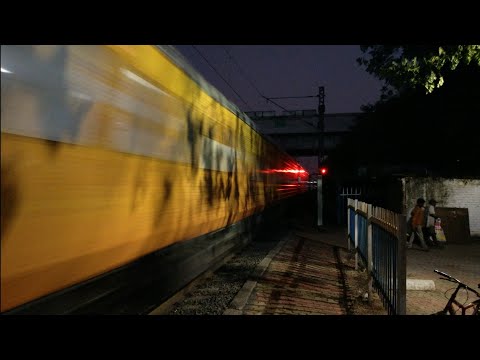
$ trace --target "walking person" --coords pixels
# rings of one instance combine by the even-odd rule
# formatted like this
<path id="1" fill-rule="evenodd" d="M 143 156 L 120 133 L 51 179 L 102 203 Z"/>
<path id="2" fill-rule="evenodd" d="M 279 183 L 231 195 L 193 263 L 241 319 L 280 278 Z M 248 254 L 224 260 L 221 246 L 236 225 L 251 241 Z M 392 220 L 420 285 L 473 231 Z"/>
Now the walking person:
<path id="1" fill-rule="evenodd" d="M 417 198 L 417 202 L 415 207 L 411 213 L 412 218 L 411 223 L 412 221 L 412 232 L 409 240 L 407 244 L 407 248 L 412 248 L 413 241 L 416 235 L 420 241 L 422 249 L 425 251 L 429 251 L 429 249 L 425 242 L 422 229 L 425 224 L 425 217 L 424 219 L 425 211 L 424 205 L 426 201 L 422 198 Z"/>
<path id="2" fill-rule="evenodd" d="M 412 207 L 407 211 L 406 217 L 407 215 L 406 226 L 406 236 L 408 240 L 413 232 L 412 223 L 412 214 L 415 207 L 416 206 Z"/>
<path id="3" fill-rule="evenodd" d="M 429 203 L 426 228 L 427 240 L 428 241 L 432 241 L 434 246 L 439 247 L 440 247 L 440 243 L 437 240 L 435 229 L 435 221 L 439 218 L 436 214 L 435 211 L 435 207 L 437 203 L 436 199 L 431 199 L 430 198 Z"/>

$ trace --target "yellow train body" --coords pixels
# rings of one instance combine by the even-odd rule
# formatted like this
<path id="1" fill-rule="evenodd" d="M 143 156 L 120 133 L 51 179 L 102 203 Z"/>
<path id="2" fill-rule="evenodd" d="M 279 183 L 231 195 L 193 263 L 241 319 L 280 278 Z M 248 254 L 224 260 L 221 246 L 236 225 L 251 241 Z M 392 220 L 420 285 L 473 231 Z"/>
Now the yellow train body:
<path id="1" fill-rule="evenodd" d="M 5 311 L 104 273 L 177 242 L 193 238 L 227 226 L 262 210 L 272 202 L 305 190 L 297 180 L 307 175 L 297 163 L 262 137 L 241 113 L 176 57 L 160 46 L 2 46 L 1 137 L 1 312 Z"/>

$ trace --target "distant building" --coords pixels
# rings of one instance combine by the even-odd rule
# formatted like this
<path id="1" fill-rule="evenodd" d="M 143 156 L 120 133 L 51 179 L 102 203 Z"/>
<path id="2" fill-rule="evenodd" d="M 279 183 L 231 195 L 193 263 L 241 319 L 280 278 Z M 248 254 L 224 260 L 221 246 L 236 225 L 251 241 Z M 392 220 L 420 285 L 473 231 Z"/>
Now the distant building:
<path id="1" fill-rule="evenodd" d="M 258 111 L 245 113 L 256 123 L 261 132 L 269 136 L 288 153 L 297 159 L 310 174 L 318 173 L 317 165 L 318 163 L 319 144 L 318 115 L 316 110 L 299 110 L 295 111 L 290 111 L 277 114 L 273 111 Z M 325 153 L 327 154 L 340 143 L 343 137 L 350 132 L 359 113 L 333 113 L 324 115 L 324 141 Z"/>

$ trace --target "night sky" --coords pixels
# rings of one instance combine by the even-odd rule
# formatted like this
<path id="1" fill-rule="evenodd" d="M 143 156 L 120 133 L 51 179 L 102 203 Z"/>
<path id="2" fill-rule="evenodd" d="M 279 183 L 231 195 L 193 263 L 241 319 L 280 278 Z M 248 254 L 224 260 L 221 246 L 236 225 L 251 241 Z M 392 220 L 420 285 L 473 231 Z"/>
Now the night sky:
<path id="1" fill-rule="evenodd" d="M 191 45 L 176 45 L 176 47 L 205 78 L 243 111 L 251 111 L 274 110 L 281 113 L 281 109 L 262 98 L 259 92 L 267 97 L 296 96 L 317 95 L 319 86 L 325 86 L 325 96 L 326 113 L 359 112 L 360 106 L 378 100 L 382 83 L 368 73 L 355 62 L 361 54 L 359 45 L 194 45 L 241 97 L 243 102 L 215 72 Z M 289 110 L 316 109 L 318 104 L 318 98 L 309 99 L 273 100 Z M 231 54 L 233 60 L 228 56 L 227 51 Z M 251 81 L 259 93 L 250 83 Z"/>

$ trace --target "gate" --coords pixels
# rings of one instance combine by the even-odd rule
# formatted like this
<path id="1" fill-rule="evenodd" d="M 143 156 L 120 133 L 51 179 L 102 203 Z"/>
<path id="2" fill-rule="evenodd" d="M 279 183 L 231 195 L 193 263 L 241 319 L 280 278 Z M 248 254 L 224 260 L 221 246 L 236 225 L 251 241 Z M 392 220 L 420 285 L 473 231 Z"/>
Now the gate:
<path id="1" fill-rule="evenodd" d="M 337 198 L 336 203 L 337 201 L 336 207 L 337 211 L 336 216 L 338 225 L 347 225 L 347 198 L 355 199 L 359 199 L 364 192 L 364 187 L 359 185 L 353 186 L 341 186 L 343 185 L 337 187 Z"/>

